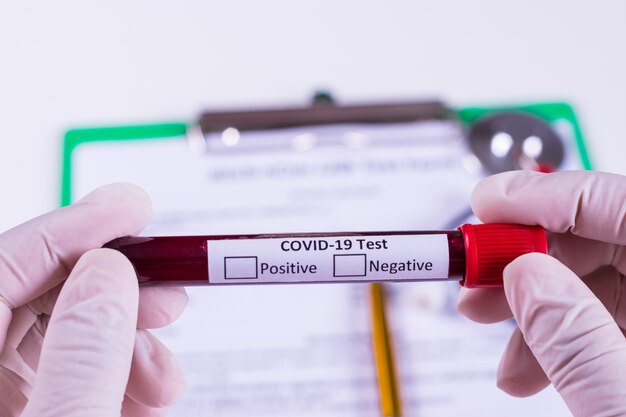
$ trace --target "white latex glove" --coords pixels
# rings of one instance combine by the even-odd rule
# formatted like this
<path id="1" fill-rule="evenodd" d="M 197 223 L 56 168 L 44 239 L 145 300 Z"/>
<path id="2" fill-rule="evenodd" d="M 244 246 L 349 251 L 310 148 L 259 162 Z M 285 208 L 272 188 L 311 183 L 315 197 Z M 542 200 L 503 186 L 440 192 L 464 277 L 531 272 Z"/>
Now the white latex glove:
<path id="1" fill-rule="evenodd" d="M 626 230 L 626 177 L 592 172 L 567 172 L 546 174 L 518 171 L 496 175 L 486 179 L 477 186 L 472 197 L 472 207 L 482 222 L 508 222 L 542 226 L 549 231 L 549 248 L 552 255 L 530 254 L 517 258 L 504 270 L 504 289 L 463 289 L 457 306 L 460 312 L 477 322 L 492 323 L 514 317 L 518 326 L 507 347 L 498 370 L 498 384 L 501 389 L 515 396 L 529 396 L 541 390 L 551 382 L 575 416 L 626 416 L 626 341 L 622 330 L 626 328 L 626 293 L 624 289 Z"/>
<path id="2" fill-rule="evenodd" d="M 134 416 L 163 416 L 168 406 L 182 394 L 184 383 L 177 363 L 170 352 L 146 330 L 167 325 L 180 315 L 187 301 L 187 294 L 180 288 L 138 288 L 136 275 L 129 261 L 117 251 L 97 248 L 114 238 L 139 232 L 147 223 L 151 214 L 151 204 L 145 192 L 130 184 L 113 184 L 96 190 L 75 204 L 41 216 L 0 235 L 0 397 L 0 416 L 46 417 L 88 416 L 93 417 Z"/>

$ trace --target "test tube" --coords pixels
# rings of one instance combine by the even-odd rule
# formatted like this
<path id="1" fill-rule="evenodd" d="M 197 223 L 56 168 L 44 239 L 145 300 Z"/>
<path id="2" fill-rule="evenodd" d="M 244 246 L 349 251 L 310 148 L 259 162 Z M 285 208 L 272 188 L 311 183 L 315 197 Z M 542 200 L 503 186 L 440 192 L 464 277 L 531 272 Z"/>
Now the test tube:
<path id="1" fill-rule="evenodd" d="M 190 236 L 124 237 L 113 240 L 104 246 L 119 251 L 129 258 L 136 271 L 140 285 L 152 286 L 165 285 L 185 286 L 208 285 L 359 282 L 400 282 L 458 280 L 464 287 L 502 287 L 502 271 L 507 264 L 520 255 L 532 252 L 547 253 L 546 233 L 541 227 L 510 224 L 465 224 L 455 230 L 433 231 L 352 232 Z"/>

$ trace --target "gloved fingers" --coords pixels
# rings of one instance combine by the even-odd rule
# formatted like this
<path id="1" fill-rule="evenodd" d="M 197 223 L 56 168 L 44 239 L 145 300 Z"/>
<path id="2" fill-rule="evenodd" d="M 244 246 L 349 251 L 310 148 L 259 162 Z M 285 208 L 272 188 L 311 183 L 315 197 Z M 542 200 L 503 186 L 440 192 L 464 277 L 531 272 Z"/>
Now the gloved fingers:
<path id="1" fill-rule="evenodd" d="M 499 365 L 497 375 L 497 384 L 499 388 L 511 395 L 518 397 L 526 397 L 535 394 L 543 389 L 551 383 L 534 355 L 526 343 L 520 330 L 516 328 L 509 341 Z"/>
<path id="2" fill-rule="evenodd" d="M 52 310 L 62 286 L 63 285 L 59 285 L 46 293 L 27 304 L 21 306 L 14 309 L 12 313 L 12 319 L 7 329 L 4 347 L 12 349 L 21 348 L 23 354 L 29 356 L 29 358 L 38 360 L 39 350 L 32 351 L 30 342 L 35 338 L 42 339 Z M 41 343 L 35 343 L 40 347 Z"/>
<path id="3" fill-rule="evenodd" d="M 6 342 L 4 346 L 4 352 L 11 350 L 17 351 L 17 355 L 11 356 L 12 361 L 19 360 L 19 365 L 15 363 L 8 364 L 4 362 L 9 359 L 8 355 L 0 356 L 0 365 L 4 365 L 20 375 L 24 380 L 33 386 L 35 373 L 37 369 L 39 359 L 44 336 L 50 316 L 45 313 L 40 312 L 40 307 L 30 305 L 39 299 L 30 303 L 19 307 L 14 310 L 12 315 L 13 317 L 7 331 Z M 53 289 L 55 301 L 58 293 L 58 292 Z M 45 310 L 51 312 L 51 308 L 46 305 Z"/>
<path id="4" fill-rule="evenodd" d="M 26 304 L 34 313 L 39 315 L 44 314 L 50 316 L 52 313 L 54 306 L 62 288 L 63 284 L 62 283 Z"/>
<path id="5" fill-rule="evenodd" d="M 10 326 L 12 319 L 12 311 L 10 306 L 3 300 L 0 295 L 0 350 L 5 344 L 8 330 Z"/>
<path id="6" fill-rule="evenodd" d="M 623 275 L 613 267 L 605 266 L 583 277 L 582 280 L 587 286 L 602 303 L 604 306 L 613 317 L 617 324 L 622 330 L 626 329 L 626 290 L 626 283 Z"/>
<path id="7" fill-rule="evenodd" d="M 173 403 L 184 389 L 184 381 L 179 367 L 173 355 L 151 334 L 145 330 L 138 330 L 133 355 L 127 393 L 144 404 L 156 407 L 161 407 Z M 19 355 L 33 370 L 37 370 L 40 354 L 48 319 L 46 315 L 40 315 L 22 338 L 18 348 Z M 164 302 L 154 308 L 158 313 L 162 314 L 160 322 L 152 321 L 160 326 L 166 325 L 177 317 L 167 316 L 167 314 L 179 315 L 187 299 L 184 289 L 173 288 L 169 291 L 164 288 L 160 289 L 166 291 L 149 291 L 153 297 L 150 301 L 156 302 L 160 296 L 165 298 Z M 167 309 L 162 309 L 162 305 L 171 302 L 171 298 L 175 299 L 174 306 Z M 31 310 L 24 306 L 15 311 L 22 310 L 32 314 Z M 150 309 L 144 308 L 144 314 L 150 314 Z M 146 302 L 146 299 L 142 299 L 140 289 L 140 302 Z M 142 308 L 140 303 L 139 311 L 141 315 Z M 177 302 L 180 307 L 175 306 Z"/>
<path id="8" fill-rule="evenodd" d="M 37 375 L 36 383 L 22 417 L 73 416 L 108 417 L 119 416 L 130 369 L 135 336 L 138 304 L 138 286 L 134 269 L 125 257 L 118 252 L 107 249 L 97 249 L 88 252 L 82 256 L 72 271 L 59 296 L 48 326 L 42 348 Z"/>
<path id="9" fill-rule="evenodd" d="M 145 287 L 140 289 L 139 296 L 139 307 L 137 327 L 141 329 L 153 329 L 167 326 L 177 319 L 182 313 L 188 302 L 188 297 L 184 287 Z"/>
<path id="10" fill-rule="evenodd" d="M 569 233 L 561 234 L 549 233 L 548 243 L 549 253 L 560 261 L 577 275 L 582 276 L 589 274 L 601 267 L 606 266 L 613 266 L 623 274 L 626 274 L 626 255 L 625 246 L 580 237 Z"/>
<path id="11" fill-rule="evenodd" d="M 16 341 L 17 346 L 13 346 L 12 338 L 15 337 L 16 329 L 13 325 L 17 323 L 15 320 L 9 328 L 8 337 L 9 342 L 5 346 L 0 357 L 0 366 L 10 371 L 24 382 L 20 389 L 26 394 L 30 393 L 31 387 L 35 385 L 37 368 L 43 341 L 43 334 L 40 329 L 42 325 L 41 322 L 47 320 L 47 316 L 35 317 L 34 323 L 21 336 L 22 330 L 18 330 L 20 334 L 19 341 Z M 23 306 L 15 311 L 27 311 L 32 314 L 25 306 Z"/>
<path id="12" fill-rule="evenodd" d="M 549 233 L 549 244 L 550 254 L 558 259 L 579 276 L 587 275 L 604 265 L 614 264 L 618 267 L 623 267 L 626 271 L 626 259 L 622 254 L 621 246 L 599 241 L 584 238 L 568 233 L 563 234 Z M 461 288 L 457 308 L 459 312 L 474 321 L 482 323 L 493 323 L 505 320 L 512 316 L 510 309 L 503 290 L 491 288 L 481 288 L 473 289 Z M 600 288 L 606 290 L 606 286 Z M 610 287 L 612 291 L 615 287 Z"/>
<path id="13" fill-rule="evenodd" d="M 35 372 L 38 368 L 39 360 L 43 344 L 44 336 L 43 327 L 47 327 L 47 324 L 43 324 L 43 322 L 48 321 L 48 317 L 40 316 L 37 321 L 29 330 L 25 335 L 17 348 L 17 351 L 25 363 Z"/>
<path id="14" fill-rule="evenodd" d="M 4 349 L 0 356 L 0 370 L 5 371 L 6 375 L 12 375 L 15 387 L 27 397 L 29 397 L 36 379 L 36 375 L 34 371 L 24 360 L 16 350 L 12 349 Z"/>
<path id="15" fill-rule="evenodd" d="M 126 390 L 126 395 L 135 401 L 149 407 L 162 408 L 173 404 L 183 393 L 185 389 L 185 382 L 178 363 L 172 353 L 154 336 L 148 330 L 138 330 L 136 335 L 135 348 L 133 353 L 131 369 Z"/>
<path id="16" fill-rule="evenodd" d="M 626 295 L 624 277 L 626 273 L 626 253 L 624 246 L 583 238 L 567 233 L 565 234 L 550 234 L 549 241 L 550 254 L 561 262 L 583 280 L 613 316 L 620 328 L 626 329 Z"/>
<path id="17" fill-rule="evenodd" d="M 37 321 L 37 315 L 25 305 L 15 309 L 12 314 L 12 320 L 7 330 L 4 348 L 12 349 L 16 349 L 26 334 Z"/>
<path id="18" fill-rule="evenodd" d="M 496 323 L 511 318 L 512 314 L 502 288 L 477 288 L 475 289 L 461 288 L 457 304 L 457 310 L 462 314 L 475 322 L 484 323 Z"/>
<path id="19" fill-rule="evenodd" d="M 127 396 L 126 396 L 122 404 L 122 410 L 121 417 L 161 417 L 166 415 L 168 410 L 167 408 L 155 408 L 149 407 L 135 401 Z"/>
<path id="20" fill-rule="evenodd" d="M 20 381 L 18 377 L 10 371 L 0 367 L 0 416 L 5 417 L 16 417 L 20 415 L 28 400 L 26 396 L 19 388 Z"/>
<path id="21" fill-rule="evenodd" d="M 21 391 L 27 394 L 35 382 L 35 370 L 25 360 L 17 350 L 19 346 L 25 337 L 30 331 L 37 320 L 37 316 L 29 309 L 25 305 L 13 311 L 13 318 L 7 330 L 6 342 L 4 346 L 0 348 L 0 366 L 20 378 L 26 385 L 21 385 L 20 390 L 27 389 L 27 391 Z"/>
<path id="22" fill-rule="evenodd" d="M 37 370 L 43 340 L 52 310 L 63 285 L 59 285 L 46 293 L 27 304 L 16 308 L 13 312 L 13 319 L 7 331 L 5 349 L 9 348 L 16 349 L 21 357 L 33 371 Z"/>
<path id="23" fill-rule="evenodd" d="M 570 232 L 578 236 L 622 245 L 626 243 L 626 224 L 623 220 L 626 216 L 626 178 L 618 175 L 587 171 L 574 171 L 545 174 L 528 171 L 511 171 L 489 177 L 480 182 L 474 190 L 471 200 L 473 210 L 482 221 L 488 223 L 500 222 L 539 225 L 550 231 L 559 233 Z"/>
<path id="24" fill-rule="evenodd" d="M 35 218 L 0 235 L 0 327 L 0 347 L 4 344 L 7 323 L 10 319 L 10 310 L 38 297 L 62 282 L 82 254 L 91 249 L 100 247 L 105 243 L 117 237 L 137 233 L 147 224 L 151 215 L 151 205 L 147 194 L 138 187 L 128 184 L 119 183 L 98 188 L 75 204 Z"/>
<path id="25" fill-rule="evenodd" d="M 12 348 L 19 347 L 20 352 L 33 369 L 36 369 L 43 337 L 55 302 L 63 285 L 59 285 L 31 302 L 14 310 L 7 334 L 6 346 Z M 188 301 L 188 297 L 184 288 L 180 287 L 140 288 L 138 320 L 137 328 L 159 328 L 170 324 L 180 316 Z"/>
<path id="26" fill-rule="evenodd" d="M 544 371 L 563 398 L 574 415 L 626 415 L 626 352 L 626 342 L 622 333 L 611 315 L 593 293 L 575 274 L 554 258 L 543 254 L 534 253 L 521 256 L 508 265 L 504 272 L 505 293 L 514 316 L 526 342 Z"/>

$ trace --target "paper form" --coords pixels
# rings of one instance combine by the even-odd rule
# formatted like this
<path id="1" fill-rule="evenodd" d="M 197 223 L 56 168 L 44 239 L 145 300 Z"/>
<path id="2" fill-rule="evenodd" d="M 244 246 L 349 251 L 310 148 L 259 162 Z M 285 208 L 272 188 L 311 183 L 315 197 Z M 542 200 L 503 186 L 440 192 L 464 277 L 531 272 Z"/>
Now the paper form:
<path id="1" fill-rule="evenodd" d="M 116 181 L 130 181 L 146 189 L 153 199 L 154 217 L 144 235 L 410 230 L 451 228 L 450 222 L 468 209 L 469 194 L 480 177 L 466 169 L 468 153 L 458 126 L 451 122 L 424 122 L 372 128 L 359 125 L 289 129 L 276 132 L 284 145 L 257 148 L 272 132 L 244 133 L 235 149 L 193 155 L 184 139 L 89 143 L 76 148 L 74 194 L 77 199 L 98 185 Z M 175 416 L 380 416 L 376 375 L 370 336 L 366 286 L 359 284 L 312 284 L 189 288 L 190 302 L 185 314 L 172 326 L 155 332 L 178 357 L 187 380 L 189 390 L 169 414 Z M 390 284 L 390 320 L 397 352 L 402 402 L 407 416 L 486 416 L 569 415 L 567 408 L 551 388 L 530 399 L 514 399 L 495 387 L 497 363 L 515 324 L 481 325 L 470 322 L 455 312 L 457 284 L 453 282 Z M 310 150 L 295 152 L 290 148 L 290 139 L 304 136 L 317 138 Z M 349 137 L 374 138 L 365 146 L 350 146 Z"/>

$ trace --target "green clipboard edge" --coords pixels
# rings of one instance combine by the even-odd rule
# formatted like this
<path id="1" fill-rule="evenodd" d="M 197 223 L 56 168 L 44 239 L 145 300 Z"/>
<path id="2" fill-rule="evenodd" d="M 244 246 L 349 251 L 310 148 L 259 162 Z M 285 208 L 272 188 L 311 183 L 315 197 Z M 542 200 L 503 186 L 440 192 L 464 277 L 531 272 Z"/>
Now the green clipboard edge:
<path id="1" fill-rule="evenodd" d="M 74 150 L 81 144 L 90 142 L 113 141 L 139 140 L 148 139 L 168 139 L 185 134 L 188 124 L 183 122 L 114 127 L 104 127 L 81 129 L 71 129 L 65 133 L 63 145 L 62 179 L 61 188 L 61 206 L 65 206 L 71 204 L 72 200 L 72 179 L 73 172 L 72 159 Z"/>
<path id="2" fill-rule="evenodd" d="M 69 205 L 72 201 L 72 179 L 73 171 L 72 160 L 74 150 L 81 144 L 91 142 L 136 140 L 155 139 L 167 139 L 184 135 L 188 126 L 186 122 L 167 123 L 113 127 L 105 127 L 78 129 L 71 129 L 65 133 L 63 145 L 63 153 L 61 191 L 61 206 Z M 575 138 L 582 164 L 585 169 L 592 169 L 590 159 L 586 149 L 581 129 L 573 107 L 563 102 L 554 102 L 517 106 L 513 105 L 505 106 L 487 106 L 467 107 L 456 110 L 457 115 L 463 124 L 467 125 L 472 123 L 481 117 L 491 113 L 503 111 L 524 111 L 539 117 L 549 122 L 553 122 L 560 119 L 565 119 L 573 126 Z"/>

